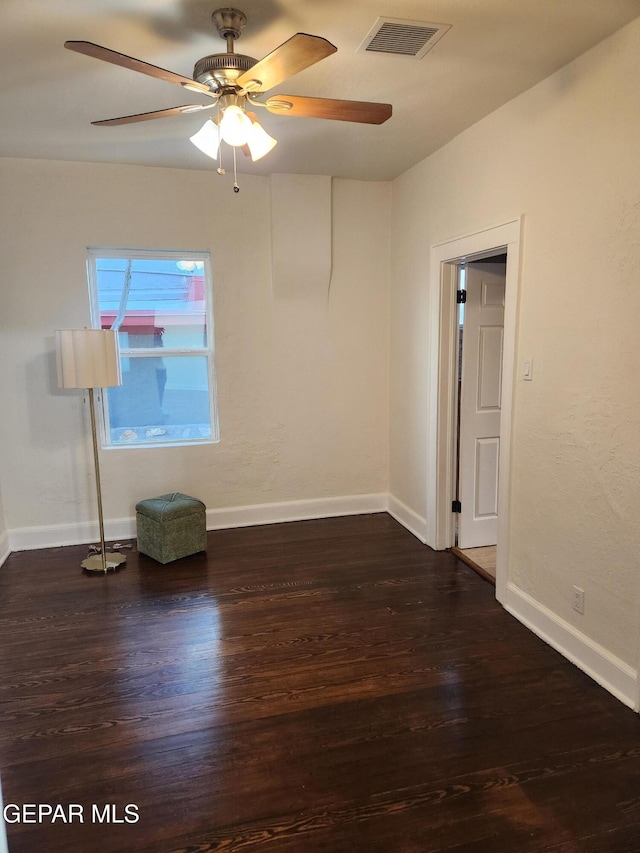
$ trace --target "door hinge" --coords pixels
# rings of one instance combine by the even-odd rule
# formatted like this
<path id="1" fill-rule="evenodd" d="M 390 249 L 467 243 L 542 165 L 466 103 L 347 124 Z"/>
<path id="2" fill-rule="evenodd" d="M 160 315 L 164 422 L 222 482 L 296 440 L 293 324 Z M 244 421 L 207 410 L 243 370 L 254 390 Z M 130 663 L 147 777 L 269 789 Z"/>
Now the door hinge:
<path id="1" fill-rule="evenodd" d="M 456 500 L 452 501 L 452 512 L 455 513 L 461 513 L 462 509 L 461 503 L 459 500 Z"/>
<path id="2" fill-rule="evenodd" d="M 462 304 L 466 303 L 467 299 L 467 294 L 466 290 L 457 290 L 456 295 L 456 300 L 457 304 Z"/>

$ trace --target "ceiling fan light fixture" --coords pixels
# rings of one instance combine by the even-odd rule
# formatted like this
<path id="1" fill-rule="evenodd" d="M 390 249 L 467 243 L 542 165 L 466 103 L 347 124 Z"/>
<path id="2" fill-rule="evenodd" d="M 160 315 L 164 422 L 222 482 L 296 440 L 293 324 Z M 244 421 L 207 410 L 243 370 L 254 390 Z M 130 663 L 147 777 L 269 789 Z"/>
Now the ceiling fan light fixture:
<path id="1" fill-rule="evenodd" d="M 218 156 L 220 144 L 220 136 L 218 127 L 212 119 L 208 119 L 197 133 L 190 137 L 190 141 L 201 151 L 206 155 L 215 160 Z"/>

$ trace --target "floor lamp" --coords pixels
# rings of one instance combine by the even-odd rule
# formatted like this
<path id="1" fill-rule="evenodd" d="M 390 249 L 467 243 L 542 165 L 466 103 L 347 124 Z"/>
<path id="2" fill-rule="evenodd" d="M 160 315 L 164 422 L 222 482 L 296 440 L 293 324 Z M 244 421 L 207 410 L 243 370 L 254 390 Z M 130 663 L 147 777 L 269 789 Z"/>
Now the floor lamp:
<path id="1" fill-rule="evenodd" d="M 83 329 L 56 331 L 58 381 L 59 387 L 88 389 L 89 397 L 100 535 L 100 553 L 90 556 L 81 563 L 83 568 L 93 572 L 106 572 L 110 569 L 115 569 L 126 561 L 126 556 L 119 553 L 105 552 L 104 526 L 94 396 L 94 389 L 116 386 L 122 383 L 117 331 L 107 330 Z"/>

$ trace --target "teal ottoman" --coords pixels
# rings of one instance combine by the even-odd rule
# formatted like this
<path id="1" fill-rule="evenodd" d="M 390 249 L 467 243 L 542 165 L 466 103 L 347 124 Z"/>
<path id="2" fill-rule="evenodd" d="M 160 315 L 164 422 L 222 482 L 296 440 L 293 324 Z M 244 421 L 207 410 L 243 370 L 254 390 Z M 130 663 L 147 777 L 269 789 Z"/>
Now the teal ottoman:
<path id="1" fill-rule="evenodd" d="M 206 527 L 205 506 L 202 501 L 181 493 L 174 493 L 140 501 L 136 505 L 137 538 L 138 551 L 163 564 L 206 550 Z"/>

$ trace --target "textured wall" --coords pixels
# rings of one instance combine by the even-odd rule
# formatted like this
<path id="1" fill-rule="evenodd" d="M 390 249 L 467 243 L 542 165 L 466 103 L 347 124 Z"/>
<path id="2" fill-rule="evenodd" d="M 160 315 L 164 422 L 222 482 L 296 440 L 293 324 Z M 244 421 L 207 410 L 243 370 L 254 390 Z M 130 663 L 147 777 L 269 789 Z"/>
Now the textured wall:
<path id="1" fill-rule="evenodd" d="M 389 185 L 335 180 L 333 190 L 333 275 L 328 292 L 280 297 L 272 293 L 269 178 L 243 177 L 237 196 L 215 173 L 36 161 L 0 160 L 0 188 L 5 202 L 0 213 L 1 267 L 0 349 L 2 398 L 10 403 L 11 416 L 0 419 L 0 474 L 3 478 L 6 522 L 10 529 L 83 522 L 95 516 L 90 448 L 86 439 L 87 413 L 80 394 L 57 389 L 53 354 L 53 330 L 89 324 L 85 255 L 87 245 L 211 250 L 214 276 L 216 349 L 221 442 L 215 446 L 107 450 L 101 455 L 106 519 L 130 517 L 137 499 L 175 489 L 200 496 L 210 508 L 385 492 L 388 478 L 388 223 Z"/>
<path id="2" fill-rule="evenodd" d="M 6 532 L 6 525 L 4 511 L 4 506 L 2 496 L 1 485 L 0 488 L 0 541 Z"/>
<path id="3" fill-rule="evenodd" d="M 524 215 L 517 350 L 518 375 L 525 357 L 534 357 L 534 381 L 516 381 L 511 486 L 510 581 L 633 667 L 639 652 L 640 593 L 637 548 L 640 541 L 640 405 L 638 323 L 640 312 L 640 119 L 640 19 L 475 126 L 394 182 L 391 308 L 391 492 L 421 516 L 425 515 L 427 330 L 428 326 L 428 258 L 431 245 Z M 585 613 L 582 617 L 571 610 L 571 585 L 585 589 Z"/>

